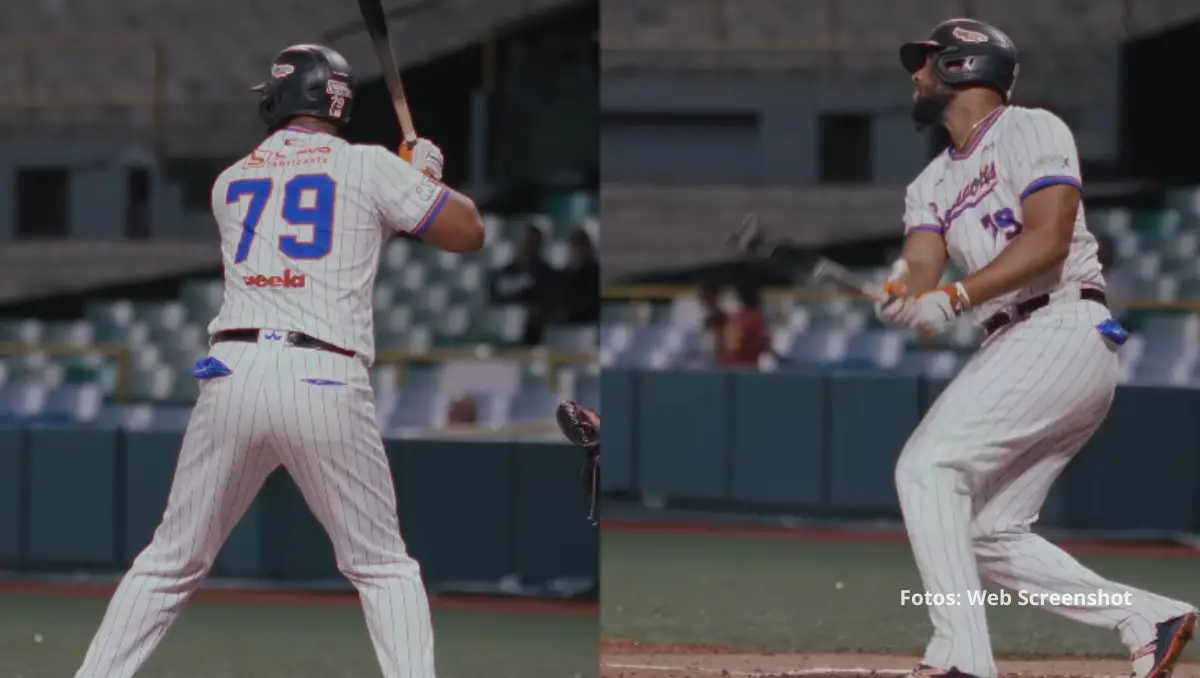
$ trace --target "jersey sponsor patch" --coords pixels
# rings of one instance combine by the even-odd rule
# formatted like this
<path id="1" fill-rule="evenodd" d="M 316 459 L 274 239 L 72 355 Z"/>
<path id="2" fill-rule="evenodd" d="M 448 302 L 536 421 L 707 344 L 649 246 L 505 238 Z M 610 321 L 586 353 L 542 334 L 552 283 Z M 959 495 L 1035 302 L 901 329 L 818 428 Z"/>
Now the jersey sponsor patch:
<path id="1" fill-rule="evenodd" d="M 282 275 L 273 275 L 269 276 L 261 274 L 245 276 L 243 278 L 244 284 L 249 287 L 260 288 L 270 288 L 301 289 L 306 287 L 306 278 L 305 274 L 293 274 L 289 269 L 285 269 Z"/>

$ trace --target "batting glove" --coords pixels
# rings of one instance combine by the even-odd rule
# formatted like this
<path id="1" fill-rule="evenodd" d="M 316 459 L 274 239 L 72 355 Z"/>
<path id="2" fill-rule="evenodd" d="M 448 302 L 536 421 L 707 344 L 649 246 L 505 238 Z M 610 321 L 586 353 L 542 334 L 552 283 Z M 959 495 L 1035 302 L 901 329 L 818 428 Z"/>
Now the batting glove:
<path id="1" fill-rule="evenodd" d="M 440 181 L 442 177 L 444 162 L 442 151 L 432 142 L 424 138 L 415 140 L 411 145 L 407 142 L 402 142 L 399 149 L 399 156 L 417 170 L 435 180 Z"/>
<path id="2" fill-rule="evenodd" d="M 932 336 L 945 332 L 970 305 L 962 282 L 942 287 L 923 294 L 910 301 L 912 308 L 912 317 L 908 326 L 926 336 Z"/>
<path id="3" fill-rule="evenodd" d="M 902 280 L 908 271 L 907 262 L 903 259 L 899 259 L 893 265 L 888 280 L 884 283 L 882 290 L 887 296 L 886 300 L 875 301 L 874 308 L 876 317 L 885 324 L 894 326 L 909 327 L 914 319 L 914 299 L 905 295 L 906 288 Z"/>

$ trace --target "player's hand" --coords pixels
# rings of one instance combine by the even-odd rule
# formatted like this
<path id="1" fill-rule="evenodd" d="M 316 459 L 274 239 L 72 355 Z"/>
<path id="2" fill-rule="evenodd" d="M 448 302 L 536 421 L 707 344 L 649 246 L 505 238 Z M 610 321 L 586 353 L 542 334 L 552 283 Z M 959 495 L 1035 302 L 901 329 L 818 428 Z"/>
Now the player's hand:
<path id="1" fill-rule="evenodd" d="M 433 179 L 439 181 L 442 177 L 444 162 L 442 151 L 432 142 L 424 138 L 415 140 L 411 145 L 406 141 L 401 143 L 399 150 L 399 156 L 414 168 Z"/>
<path id="2" fill-rule="evenodd" d="M 876 316 L 881 322 L 890 325 L 907 327 L 912 324 L 914 308 L 913 299 L 907 296 L 907 289 L 902 279 L 908 271 L 907 262 L 903 259 L 899 259 L 893 265 L 888 279 L 881 288 L 883 293 L 887 296 L 886 300 L 875 301 L 874 308 Z"/>
<path id="3" fill-rule="evenodd" d="M 914 298 L 910 297 L 912 308 L 912 317 L 908 326 L 927 337 L 943 333 L 953 324 L 967 307 L 969 303 L 961 283 L 956 283 L 927 292 Z"/>

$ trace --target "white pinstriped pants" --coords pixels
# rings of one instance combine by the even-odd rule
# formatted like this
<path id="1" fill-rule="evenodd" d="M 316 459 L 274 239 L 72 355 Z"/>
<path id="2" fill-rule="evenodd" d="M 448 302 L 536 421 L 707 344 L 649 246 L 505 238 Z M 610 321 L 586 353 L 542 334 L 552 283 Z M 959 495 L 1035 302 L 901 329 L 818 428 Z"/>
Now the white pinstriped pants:
<path id="1" fill-rule="evenodd" d="M 185 435 L 165 513 L 150 545 L 138 555 L 116 592 L 75 678 L 129 678 L 146 661 L 199 583 L 207 575 L 230 532 L 248 508 L 269 474 L 282 464 L 299 487 L 307 503 L 332 540 L 339 569 L 357 589 L 377 656 L 386 678 L 434 678 L 433 634 L 428 603 L 418 563 L 408 554 L 399 531 L 395 493 L 376 420 L 368 372 L 360 361 L 325 351 L 288 347 L 284 342 L 260 340 L 259 344 L 231 342 L 216 343 L 209 354 L 231 367 L 233 374 L 204 381 Z M 314 386 L 303 379 L 341 382 Z"/>
<path id="2" fill-rule="evenodd" d="M 1101 304 L 1075 299 L 1061 299 L 989 338 L 956 379 L 947 387 L 907 442 L 897 464 L 895 480 L 906 527 L 925 589 L 931 593 L 958 594 L 961 605 L 929 605 L 934 634 L 922 661 L 943 670 L 953 668 L 983 678 L 997 676 L 984 607 L 967 604 L 966 591 L 981 589 L 981 575 L 1010 590 L 1034 593 L 1132 593 L 1132 606 L 1087 607 L 1047 606 L 1050 611 L 1095 626 L 1116 630 L 1131 652 L 1154 639 L 1156 623 L 1190 611 L 1192 606 L 1104 579 L 1031 530 L 1054 480 L 1101 424 L 1111 404 L 1118 377 L 1117 349 L 1101 336 L 1095 326 L 1112 316 Z"/>

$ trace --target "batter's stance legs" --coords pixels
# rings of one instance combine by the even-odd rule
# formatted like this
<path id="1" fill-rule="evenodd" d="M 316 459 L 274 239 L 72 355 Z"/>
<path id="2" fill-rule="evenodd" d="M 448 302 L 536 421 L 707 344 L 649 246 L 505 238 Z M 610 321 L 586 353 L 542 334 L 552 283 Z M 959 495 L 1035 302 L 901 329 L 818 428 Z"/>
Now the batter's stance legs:
<path id="1" fill-rule="evenodd" d="M 934 405 L 905 446 L 896 468 L 897 493 L 925 590 L 959 603 L 929 606 L 935 630 L 923 663 L 988 678 L 996 675 L 984 606 L 967 604 L 965 592 L 980 589 L 982 576 L 1013 590 L 1034 593 L 1131 593 L 1130 604 L 1049 608 L 1069 618 L 1116 631 L 1132 651 L 1155 639 L 1155 624 L 1192 610 L 1192 606 L 1105 580 L 1030 531 L 1054 481 L 1099 426 L 1108 411 L 1117 379 L 1116 356 L 1093 329 L 1093 320 L 1070 306 L 1030 319 L 996 341 L 985 344 Z"/>
<path id="2" fill-rule="evenodd" d="M 276 436 L 275 446 L 284 465 L 300 489 L 308 505 L 331 538 L 338 567 L 358 591 L 370 636 L 385 678 L 434 678 L 434 640 L 429 606 L 418 563 L 408 554 L 399 529 L 394 484 L 376 421 L 373 399 L 365 371 L 360 368 L 362 387 L 349 389 L 317 387 L 290 389 L 296 371 L 281 370 L 280 397 L 267 403 L 272 430 L 287 432 Z"/>
<path id="3" fill-rule="evenodd" d="M 253 427 L 239 425 L 239 401 L 229 396 L 230 381 L 204 384 L 186 431 L 166 509 L 150 545 L 139 554 L 118 587 L 75 678 L 130 678 L 146 661 L 182 609 L 188 597 L 208 574 L 223 543 L 251 504 L 269 473 L 279 465 L 274 455 L 252 440 Z"/>

